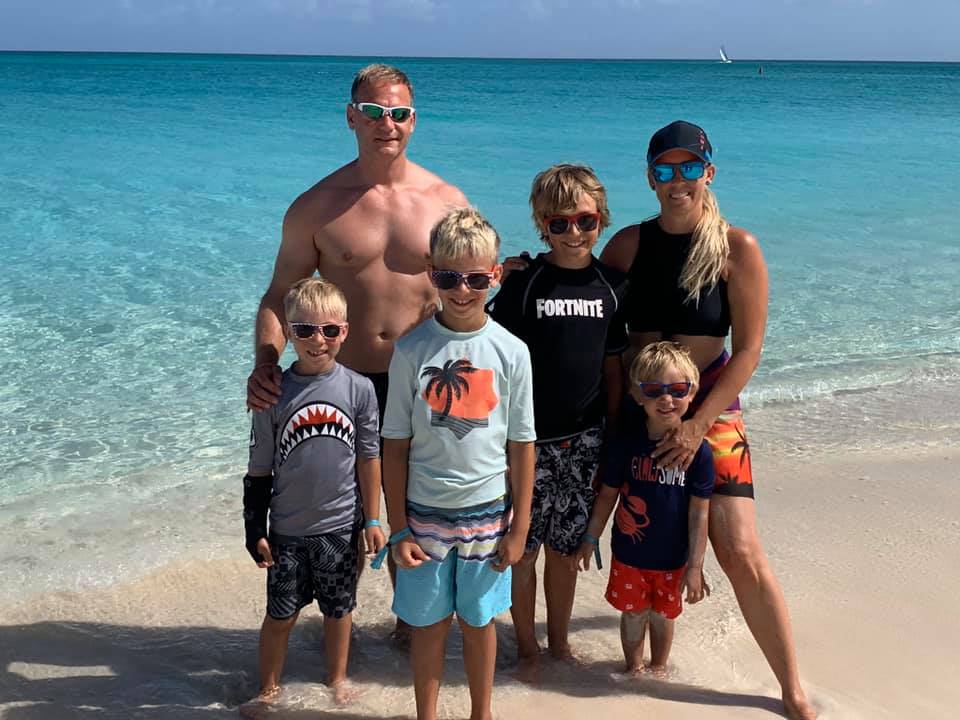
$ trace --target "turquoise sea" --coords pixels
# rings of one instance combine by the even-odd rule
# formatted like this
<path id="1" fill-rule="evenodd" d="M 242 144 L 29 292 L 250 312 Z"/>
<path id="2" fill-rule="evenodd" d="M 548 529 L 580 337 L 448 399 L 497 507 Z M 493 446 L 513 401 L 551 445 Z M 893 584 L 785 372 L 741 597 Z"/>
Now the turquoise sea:
<path id="1" fill-rule="evenodd" d="M 5 381 L 0 386 L 0 594 L 107 583 L 130 577 L 167 560 L 237 551 L 241 544 L 239 502 L 248 424 L 243 402 L 256 304 L 269 279 L 284 211 L 295 195 L 354 156 L 355 144 L 343 117 L 352 75 L 372 58 L 0 53 L 0 366 Z M 650 132 L 676 118 L 690 119 L 706 127 L 716 150 L 718 196 L 726 217 L 758 235 L 772 274 L 770 317 L 764 361 L 744 396 L 757 452 L 841 452 L 955 440 L 960 419 L 960 177 L 953 160 L 960 147 L 960 64 L 765 62 L 762 78 L 756 63 L 403 59 L 394 59 L 415 81 L 418 122 L 410 156 L 460 187 L 500 230 L 509 253 L 538 247 L 525 200 L 534 173 L 557 161 L 587 161 L 607 183 L 615 228 L 653 215 L 656 200 L 643 181 L 642 160 Z"/>

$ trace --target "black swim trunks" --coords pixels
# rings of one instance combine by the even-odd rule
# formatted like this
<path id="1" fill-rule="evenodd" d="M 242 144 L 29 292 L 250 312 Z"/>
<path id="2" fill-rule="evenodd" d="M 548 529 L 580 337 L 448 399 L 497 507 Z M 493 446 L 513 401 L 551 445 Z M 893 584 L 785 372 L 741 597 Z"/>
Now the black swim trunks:
<path id="1" fill-rule="evenodd" d="M 603 436 L 601 427 L 593 427 L 567 439 L 536 444 L 536 472 L 531 513 L 531 523 L 525 548 L 525 552 L 532 552 L 544 544 L 562 555 L 571 555 L 579 548 L 590 518 L 596 494 L 593 481 L 599 462 Z"/>
<path id="2" fill-rule="evenodd" d="M 267 614 L 275 620 L 287 619 L 316 599 L 321 613 L 326 617 L 341 618 L 350 613 L 356 605 L 356 592 L 359 573 L 359 524 L 333 533 L 301 537 L 272 535 L 269 541 L 275 564 L 268 569 L 267 584 Z"/>
<path id="3" fill-rule="evenodd" d="M 359 373 L 372 381 L 374 388 L 379 408 L 379 417 L 380 427 L 382 430 L 387 397 L 389 372 L 381 372 L 379 373 Z"/>

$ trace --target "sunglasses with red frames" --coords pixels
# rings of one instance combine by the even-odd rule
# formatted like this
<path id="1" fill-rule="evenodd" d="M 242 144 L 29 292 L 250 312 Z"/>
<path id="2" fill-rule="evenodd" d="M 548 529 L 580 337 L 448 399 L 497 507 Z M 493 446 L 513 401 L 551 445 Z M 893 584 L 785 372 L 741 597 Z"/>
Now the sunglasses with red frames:
<path id="1" fill-rule="evenodd" d="M 465 282 L 468 288 L 472 290 L 485 290 L 490 287 L 495 276 L 494 272 L 471 272 L 463 273 L 452 270 L 435 270 L 430 273 L 432 283 L 437 289 L 447 291 L 455 288 Z"/>
<path id="2" fill-rule="evenodd" d="M 565 234 L 570 229 L 571 225 L 575 224 L 581 232 L 589 232 L 594 230 L 598 227 L 600 220 L 600 214 L 595 212 L 584 212 L 572 215 L 558 215 L 545 217 L 545 224 L 550 234 L 558 235 Z"/>
<path id="3" fill-rule="evenodd" d="M 662 395 L 667 394 L 674 398 L 681 399 L 687 397 L 693 384 L 687 380 L 682 382 L 667 383 L 645 382 L 637 383 L 643 396 L 648 399 L 659 399 Z"/>
<path id="4" fill-rule="evenodd" d="M 291 331 L 296 338 L 305 340 L 314 337 L 318 332 L 326 339 L 335 339 L 340 336 L 345 327 L 344 325 L 332 324 L 334 323 L 319 325 L 310 323 L 296 322 L 290 324 Z"/>

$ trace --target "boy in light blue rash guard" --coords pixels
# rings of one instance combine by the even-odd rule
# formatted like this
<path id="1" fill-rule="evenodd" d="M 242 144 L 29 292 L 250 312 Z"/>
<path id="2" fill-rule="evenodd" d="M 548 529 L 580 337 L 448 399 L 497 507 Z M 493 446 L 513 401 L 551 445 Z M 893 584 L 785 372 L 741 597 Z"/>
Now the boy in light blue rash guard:
<path id="1" fill-rule="evenodd" d="M 247 548 L 259 567 L 267 568 L 267 612 L 260 635 L 260 693 L 240 709 L 243 716 L 255 717 L 280 695 L 279 679 L 284 663 L 289 635 L 301 609 L 316 600 L 323 615 L 329 684 L 338 703 L 346 702 L 356 693 L 347 682 L 347 663 L 357 583 L 362 560 L 358 544 L 362 526 L 367 549 L 376 552 L 386 544 L 379 523 L 380 471 L 377 403 L 372 381 L 336 363 L 337 353 L 348 332 L 346 301 L 337 287 L 314 277 L 295 282 L 284 299 L 285 330 L 299 358 L 283 375 L 280 400 L 275 406 L 253 414 L 248 472 L 244 480 L 244 513 Z"/>
<path id="2" fill-rule="evenodd" d="M 496 651 L 495 616 L 511 607 L 511 566 L 522 557 L 530 522 L 535 442 L 530 357 L 526 346 L 484 313 L 488 289 L 499 280 L 502 269 L 497 260 L 500 239 L 487 221 L 474 209 L 458 209 L 445 216 L 431 231 L 429 272 L 442 304 L 442 310 L 398 341 L 390 364 L 387 406 L 384 421 L 384 485 L 392 534 L 391 546 L 398 568 L 393 611 L 412 627 L 411 652 L 418 720 L 435 720 L 448 630 L 455 611 L 461 628 L 472 705 L 471 718 L 490 718 Z"/>

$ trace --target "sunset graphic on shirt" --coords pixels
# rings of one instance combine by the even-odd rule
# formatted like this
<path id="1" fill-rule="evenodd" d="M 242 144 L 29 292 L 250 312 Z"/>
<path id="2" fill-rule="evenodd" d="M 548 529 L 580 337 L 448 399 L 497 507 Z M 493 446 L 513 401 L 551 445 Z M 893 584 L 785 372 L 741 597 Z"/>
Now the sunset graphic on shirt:
<path id="1" fill-rule="evenodd" d="M 488 426 L 489 413 L 498 405 L 499 399 L 493 387 L 494 370 L 475 368 L 468 359 L 447 360 L 442 367 L 428 366 L 420 374 L 421 379 L 429 378 L 423 393 L 423 398 L 431 408 L 431 426 L 448 427 L 458 440 L 475 428 Z"/>

